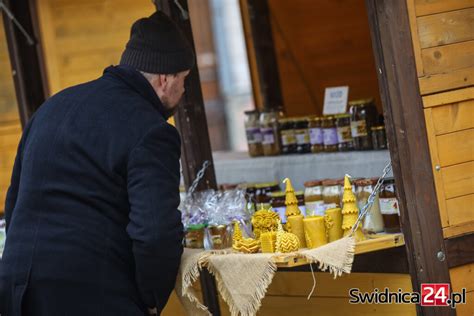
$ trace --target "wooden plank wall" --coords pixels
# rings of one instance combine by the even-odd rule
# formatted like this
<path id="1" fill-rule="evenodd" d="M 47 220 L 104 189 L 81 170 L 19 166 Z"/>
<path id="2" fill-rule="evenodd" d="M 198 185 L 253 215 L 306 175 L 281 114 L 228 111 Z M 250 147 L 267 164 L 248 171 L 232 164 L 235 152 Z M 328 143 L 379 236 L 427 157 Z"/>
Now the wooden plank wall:
<path id="1" fill-rule="evenodd" d="M 320 1 L 296 0 L 292 1 L 282 0 L 272 0 L 268 2 L 270 9 L 273 35 L 285 108 L 289 115 L 322 114 L 322 108 L 324 97 L 324 88 L 332 86 L 349 85 L 349 99 L 355 99 L 375 96 L 378 109 L 381 114 L 382 110 L 379 94 L 378 84 L 365 5 L 364 0 Z"/>
<path id="2" fill-rule="evenodd" d="M 2 16 L 0 14 L 0 217 L 4 210 L 4 204 L 6 192 L 9 185 L 18 142 L 21 135 L 21 128 L 17 106 L 16 98 L 12 76 L 10 63 L 3 26 Z"/>
<path id="3" fill-rule="evenodd" d="M 439 206 L 444 234 L 447 238 L 474 231 L 474 158 L 474 26 L 474 2 L 466 0 L 407 0 L 412 31 L 412 36 L 418 74 L 424 109 Z"/>
<path id="4" fill-rule="evenodd" d="M 359 288 L 361 292 L 371 292 L 376 288 L 382 292 L 386 286 L 391 291 L 396 292 L 400 288 L 405 291 L 412 291 L 410 276 L 401 274 L 384 274 L 354 273 L 334 279 L 329 273 L 315 273 L 316 279 L 316 288 L 311 298 L 307 300 L 313 284 L 311 273 L 301 272 L 277 272 L 267 291 L 258 315 L 267 316 L 292 315 L 326 315 L 337 316 L 358 315 L 362 316 L 369 315 L 391 315 L 396 316 L 401 315 L 408 316 L 417 314 L 415 305 L 405 304 L 361 304 L 355 305 L 349 303 L 349 288 Z M 220 298 L 221 315 L 230 316 L 229 309 L 225 302 Z M 185 315 L 180 313 L 171 314 L 169 310 L 164 310 L 163 316 Z M 175 305 L 175 301 L 171 299 L 169 306 Z M 195 286 L 196 290 L 200 293 L 199 286 Z"/>

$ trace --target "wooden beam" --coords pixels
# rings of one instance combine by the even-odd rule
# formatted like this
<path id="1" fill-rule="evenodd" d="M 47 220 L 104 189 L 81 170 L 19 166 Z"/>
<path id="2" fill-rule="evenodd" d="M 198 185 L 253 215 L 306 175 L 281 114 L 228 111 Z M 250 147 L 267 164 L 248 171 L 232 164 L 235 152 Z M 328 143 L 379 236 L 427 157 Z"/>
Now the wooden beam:
<path id="1" fill-rule="evenodd" d="M 18 104 L 21 122 L 23 127 L 34 112 L 35 112 L 48 96 L 48 86 L 41 46 L 40 35 L 37 17 L 36 1 L 30 0 L 3 0 L 4 3 L 30 36 L 33 40 L 33 43 L 28 43 L 27 39 L 4 11 L 3 18 L 11 64 L 13 77 Z"/>
<path id="2" fill-rule="evenodd" d="M 453 268 L 467 264 L 474 263 L 474 232 L 469 234 L 445 240 L 445 245 L 447 253 L 447 260 L 449 268 Z"/>
<path id="3" fill-rule="evenodd" d="M 376 65 L 378 74 L 390 151 L 394 174 L 396 180 L 400 205 L 401 223 L 407 247 L 409 267 L 414 291 L 420 291 L 420 283 L 449 283 L 450 279 L 440 217 L 435 190 L 422 103 L 418 81 L 406 1 L 392 0 L 366 0 Z M 455 311 L 447 308 L 418 306 L 418 313 L 425 315 L 454 315 Z"/>
<path id="4" fill-rule="evenodd" d="M 247 0 L 248 13 L 251 29 L 253 44 L 258 72 L 260 92 L 263 100 L 262 108 L 272 109 L 276 109 L 283 106 L 283 99 L 281 90 L 280 79 L 277 60 L 274 47 L 273 35 L 271 27 L 270 12 L 268 0 Z"/>
<path id="5" fill-rule="evenodd" d="M 213 189 L 217 189 L 215 173 L 213 166 L 213 160 L 204 105 L 200 81 L 199 71 L 196 63 L 185 82 L 185 94 L 178 108 L 178 111 L 175 117 L 176 126 L 180 132 L 182 141 L 182 166 L 186 188 L 189 188 L 205 161 L 209 161 L 211 165 L 206 171 L 204 177 L 198 185 L 197 190 Z M 162 11 L 177 23 L 195 50 L 191 25 L 189 17 L 187 0 L 181 0 L 179 2 L 188 15 L 188 19 L 183 19 L 183 14 L 173 0 L 156 0 L 157 9 Z"/>

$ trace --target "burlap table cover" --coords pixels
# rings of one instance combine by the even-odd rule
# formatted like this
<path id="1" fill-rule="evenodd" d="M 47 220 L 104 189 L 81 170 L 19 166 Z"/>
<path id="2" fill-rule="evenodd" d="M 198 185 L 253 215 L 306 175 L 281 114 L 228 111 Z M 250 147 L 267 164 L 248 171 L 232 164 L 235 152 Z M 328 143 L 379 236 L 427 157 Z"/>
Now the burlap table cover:
<path id="1" fill-rule="evenodd" d="M 200 249 L 190 249 L 186 248 L 183 255 L 175 290 L 188 315 L 210 315 L 208 309 L 200 302 L 192 285 L 198 280 L 201 268 L 206 267 L 215 277 L 218 289 L 222 297 L 229 307 L 232 316 L 240 315 L 245 316 L 255 315 L 260 307 L 261 303 L 277 269 L 274 259 L 276 254 L 243 254 L 234 252 L 230 249 L 219 251 L 204 251 Z M 329 270 L 335 278 L 343 273 L 350 273 L 354 259 L 355 241 L 353 237 L 346 237 L 314 249 L 301 249 L 293 255 L 305 258 L 312 263 L 317 263 L 322 271 Z"/>

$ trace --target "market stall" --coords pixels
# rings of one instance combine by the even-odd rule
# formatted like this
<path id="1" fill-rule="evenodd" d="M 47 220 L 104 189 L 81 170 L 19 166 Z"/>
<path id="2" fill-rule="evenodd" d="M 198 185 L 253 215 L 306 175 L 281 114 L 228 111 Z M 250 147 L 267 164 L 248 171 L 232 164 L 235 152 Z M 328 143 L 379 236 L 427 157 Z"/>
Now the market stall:
<path id="1" fill-rule="evenodd" d="M 286 234 L 288 249 L 299 254 L 269 255 L 278 270 L 265 292 L 261 307 L 261 313 L 275 315 L 287 313 L 289 307 L 295 313 L 310 314 L 316 310 L 331 314 L 359 313 L 364 315 L 386 313 L 396 314 L 451 315 L 454 311 L 448 308 L 407 305 L 349 305 L 348 288 L 356 286 L 368 292 L 385 287 L 419 292 L 421 282 L 451 283 L 453 290 L 466 288 L 468 304 L 458 306 L 458 315 L 473 315 L 474 220 L 472 210 L 473 182 L 472 131 L 473 47 L 474 35 L 469 27 L 473 10 L 470 1 L 376 0 L 351 1 L 331 17 L 329 7 L 319 8 L 321 18 L 313 20 L 307 2 L 240 0 L 245 28 L 256 104 L 263 148 L 256 149 L 254 133 L 249 138 L 249 156 L 212 154 L 209 139 L 198 70 L 194 68 L 186 83 L 186 95 L 175 119 L 183 140 L 183 165 L 184 181 L 188 189 L 197 177 L 202 178 L 194 188 L 199 192 L 218 188 L 218 184 L 238 184 L 246 191 L 245 205 L 250 206 L 247 221 L 258 211 L 272 212 L 268 207 L 284 207 L 280 219 L 286 231 L 278 226 L 268 233 Z M 23 122 L 44 100 L 45 83 L 40 45 L 28 46 L 9 20 L 5 22 Z M 353 200 L 365 201 L 363 192 L 371 192 L 388 161 L 393 163 L 393 180 L 385 184 L 393 188 L 377 197 L 398 201 L 400 216 L 389 213 L 400 221 L 394 225 L 387 219 L 382 228 L 399 228 L 403 233 L 364 231 L 364 240 L 355 241 L 357 230 L 350 232 L 364 204 Z M 379 130 L 380 118 L 364 119 L 357 112 L 339 113 L 337 117 L 323 117 L 323 88 L 333 84 L 343 77 L 354 94 L 348 99 L 383 112 L 389 150 L 381 146 L 378 151 L 366 151 L 363 140 L 375 143 L 371 133 Z M 214 316 L 228 311 L 218 296 L 223 278 L 216 277 L 216 269 L 208 266 L 217 256 L 201 266 L 200 285 L 193 285 L 196 295 Z M 310 300 L 305 300 L 313 285 L 310 270 L 332 265 L 319 252 L 341 240 L 347 242 L 340 254 L 353 258 L 350 268 L 342 271 L 352 273 L 335 280 L 318 271 L 316 292 Z M 321 225 L 321 218 L 339 208 L 337 213 L 341 221 L 339 229 L 350 233 L 319 247 L 289 247 L 297 242 L 308 243 L 305 233 L 316 238 L 325 235 L 316 229 L 304 231 L 305 224 Z M 281 30 L 311 30 L 318 27 L 331 26 L 309 43 L 302 42 L 306 63 L 294 63 L 296 43 Z M 181 26 L 191 41 L 193 37 L 187 13 L 187 1 L 154 1 Z M 34 11 L 25 1 L 5 1 L 31 34 L 38 34 Z M 257 239 L 251 225 L 236 245 L 235 251 L 262 251 L 262 241 Z M 295 191 L 294 201 L 287 206 L 286 196 L 275 191 L 288 190 L 280 181 L 288 177 L 293 180 L 294 190 L 304 190 L 302 200 Z M 188 226 L 188 232 L 208 232 L 216 229 L 214 236 L 219 236 L 219 222 L 207 226 Z M 365 121 L 367 135 L 350 133 L 351 141 L 346 129 Z M 317 67 L 339 63 L 334 60 L 352 60 L 336 71 L 330 72 Z M 290 17 L 292 11 L 301 13 L 288 25 L 274 14 Z M 326 138 L 311 137 L 311 128 L 326 129 Z M 323 53 L 314 54 L 319 40 L 330 44 Z M 340 181 L 348 172 L 353 176 L 353 189 Z M 320 74 L 322 86 L 311 86 L 312 73 Z M 330 40 L 335 31 L 348 35 L 339 43 Z M 304 213 L 285 213 L 290 205 L 305 209 Z M 227 218 L 226 239 L 232 234 L 233 219 Z M 273 191 L 268 183 L 276 181 L 279 188 Z M 211 167 L 198 173 L 206 160 Z M 324 205 L 323 209 L 311 208 L 313 202 Z M 283 105 L 287 116 L 278 116 Z M 299 21 L 309 16 L 310 20 L 303 25 Z M 210 243 L 207 249 L 222 250 Z M 356 101 L 368 97 L 374 100 L 369 102 Z M 164 313 L 177 314 L 177 310 L 169 309 Z M 343 215 L 348 226 L 344 229 Z"/>

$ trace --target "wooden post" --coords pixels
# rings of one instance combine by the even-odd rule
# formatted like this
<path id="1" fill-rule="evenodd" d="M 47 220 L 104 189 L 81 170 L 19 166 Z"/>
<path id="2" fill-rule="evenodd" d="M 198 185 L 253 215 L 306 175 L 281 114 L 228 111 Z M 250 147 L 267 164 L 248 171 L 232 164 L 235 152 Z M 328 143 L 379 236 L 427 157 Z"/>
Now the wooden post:
<path id="1" fill-rule="evenodd" d="M 176 124 L 181 134 L 182 144 L 182 164 L 184 177 L 186 188 L 190 186 L 205 161 L 209 161 L 211 165 L 206 171 L 204 177 L 198 185 L 197 190 L 213 189 L 217 189 L 215 173 L 213 166 L 213 160 L 202 93 L 201 89 L 199 72 L 196 64 L 185 81 L 185 94 L 175 117 Z M 188 10 L 187 0 L 178 1 L 187 15 L 187 19 L 183 19 L 183 13 L 173 0 L 160 0 L 156 2 L 157 9 L 164 12 L 173 20 L 174 20 L 184 33 L 194 49 L 194 42 Z"/>
<path id="2" fill-rule="evenodd" d="M 197 63 L 191 71 L 185 83 L 185 94 L 175 117 L 175 122 L 181 134 L 182 142 L 182 165 L 186 189 L 191 185 L 202 165 L 206 160 L 211 163 L 210 167 L 206 170 L 204 177 L 198 185 L 197 190 L 213 189 L 217 189 L 217 186 L 210 142 L 198 68 Z M 183 0 L 179 1 L 181 8 L 178 7 L 173 0 L 157 0 L 155 3 L 158 10 L 162 11 L 175 21 L 184 33 L 195 51 L 193 36 L 189 17 L 187 0 Z M 219 316 L 220 310 L 216 282 L 212 275 L 204 268 L 200 275 L 200 281 L 203 294 L 203 300 L 212 315 Z"/>
<path id="3" fill-rule="evenodd" d="M 396 180 L 400 205 L 401 222 L 407 248 L 410 271 L 414 291 L 420 291 L 420 284 L 428 282 L 439 283 L 449 283 L 450 279 L 443 236 L 432 171 L 423 110 L 416 69 L 406 2 L 398 0 L 366 0 L 368 15 L 381 95 L 394 174 Z M 428 315 L 454 315 L 456 311 L 445 307 L 427 307 L 417 306 L 419 314 Z"/>
<path id="4" fill-rule="evenodd" d="M 4 4 L 9 8 L 11 12 L 32 38 L 33 43 L 28 43 L 27 39 L 4 11 L 3 17 L 12 71 L 19 110 L 21 123 L 24 126 L 33 113 L 35 112 L 48 96 L 48 88 L 44 62 L 42 54 L 36 9 L 36 1 L 20 0 L 3 0 Z"/>
<path id="5" fill-rule="evenodd" d="M 244 0 L 240 2 L 242 7 L 242 2 L 247 1 L 248 15 L 248 21 L 250 22 L 251 36 L 255 53 L 256 64 L 258 71 L 258 76 L 259 84 L 252 87 L 259 87 L 260 91 L 254 91 L 255 94 L 260 94 L 264 105 L 256 104 L 260 107 L 271 109 L 277 109 L 283 106 L 283 99 L 281 91 L 279 71 L 274 46 L 270 17 L 270 12 L 267 0 Z M 250 63 L 252 66 L 252 59 Z"/>

